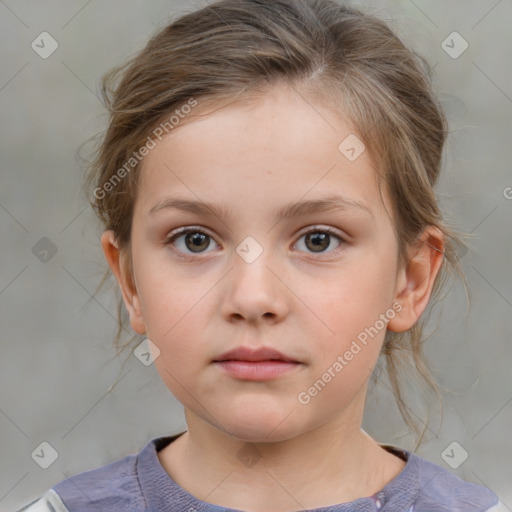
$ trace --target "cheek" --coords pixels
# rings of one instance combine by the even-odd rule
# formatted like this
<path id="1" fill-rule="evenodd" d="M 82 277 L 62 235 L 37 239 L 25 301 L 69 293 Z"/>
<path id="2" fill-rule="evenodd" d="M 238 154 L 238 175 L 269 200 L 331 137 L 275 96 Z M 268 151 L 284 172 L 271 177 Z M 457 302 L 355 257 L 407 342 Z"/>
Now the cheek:
<path id="1" fill-rule="evenodd" d="M 174 303 L 168 302 L 165 308 L 160 305 L 154 304 L 149 323 L 148 337 L 155 341 L 160 350 L 160 354 L 154 364 L 161 378 L 167 387 L 181 403 L 187 403 L 195 396 L 198 383 L 197 378 L 204 370 L 208 357 L 208 338 L 204 336 L 201 319 L 201 312 L 199 307 L 190 309 L 182 300 Z"/>
<path id="2" fill-rule="evenodd" d="M 360 324 L 350 317 L 347 312 L 346 322 L 340 324 L 339 334 L 336 339 L 330 342 L 324 339 L 320 349 L 315 352 L 315 358 L 309 369 L 308 378 L 297 394 L 297 402 L 303 406 L 311 405 L 310 413 L 319 418 L 326 418 L 335 411 L 340 411 L 346 408 L 358 393 L 362 391 L 372 373 L 378 358 L 386 328 L 374 331 L 367 328 L 360 329 Z"/>
<path id="3" fill-rule="evenodd" d="M 194 327 L 188 317 L 200 302 L 205 293 L 204 285 L 192 279 L 185 279 L 180 275 L 160 263 L 155 258 L 155 262 L 151 260 L 139 266 L 145 270 L 139 272 L 137 287 L 140 295 L 142 312 L 145 321 L 151 330 L 160 337 L 166 333 L 171 334 L 180 324 L 189 323 L 189 327 Z"/>
<path id="4" fill-rule="evenodd" d="M 204 289 L 194 286 L 193 282 L 169 278 L 159 279 L 154 276 L 147 276 L 140 290 L 142 312 L 148 338 L 156 344 L 160 350 L 160 355 L 155 362 L 173 373 L 184 372 L 192 369 L 190 365 L 199 364 L 206 358 L 207 352 L 201 343 L 206 343 L 203 332 L 208 322 L 207 303 Z"/>
<path id="5" fill-rule="evenodd" d="M 390 306 L 393 288 L 393 283 L 389 277 L 391 273 L 386 272 L 374 264 L 364 267 L 352 266 L 334 271 L 319 284 L 318 279 L 301 280 L 301 285 L 296 290 L 297 295 L 302 298 L 304 303 L 308 307 L 304 309 L 308 325 L 318 324 L 318 334 L 324 338 L 330 339 L 332 344 L 342 344 L 355 337 L 366 328 L 372 326 Z"/>
<path id="6" fill-rule="evenodd" d="M 328 387 L 332 390 L 359 388 L 370 375 L 377 361 L 387 328 L 387 323 L 393 318 L 390 299 L 392 287 L 388 277 L 381 274 L 381 269 L 376 265 L 367 265 L 367 272 L 360 271 L 340 272 L 328 280 L 328 284 L 319 289 L 309 286 L 310 293 L 305 284 L 299 292 L 311 311 L 305 313 L 308 317 L 306 330 L 312 338 L 309 342 L 316 345 L 311 372 L 315 378 L 321 380 L 319 385 L 328 382 Z"/>

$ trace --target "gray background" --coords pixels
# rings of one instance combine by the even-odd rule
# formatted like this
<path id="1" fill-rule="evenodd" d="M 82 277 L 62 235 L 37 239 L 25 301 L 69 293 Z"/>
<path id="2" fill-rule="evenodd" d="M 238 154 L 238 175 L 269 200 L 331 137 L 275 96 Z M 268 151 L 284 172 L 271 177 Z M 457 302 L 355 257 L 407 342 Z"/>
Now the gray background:
<path id="1" fill-rule="evenodd" d="M 8 511 L 29 502 L 62 479 L 139 451 L 151 438 L 185 430 L 183 410 L 158 377 L 153 365 L 146 367 L 130 354 L 124 369 L 112 346 L 116 326 L 113 294 L 108 289 L 92 297 L 106 264 L 99 242 L 101 230 L 79 192 L 83 172 L 75 157 L 79 144 L 105 126 L 106 115 L 96 95 L 101 74 L 142 48 L 151 34 L 166 24 L 167 17 L 198 8 L 202 2 L 156 1 L 28 1 L 0 0 L 1 55 L 0 80 L 1 132 L 0 221 L 1 236 L 0 263 L 0 510 Z M 455 285 L 434 312 L 430 330 L 440 323 L 425 348 L 438 381 L 444 386 L 445 416 L 439 432 L 434 427 L 428 440 L 417 453 L 450 470 L 441 453 L 454 440 L 469 453 L 468 460 L 452 471 L 464 479 L 487 485 L 499 495 L 508 510 L 512 510 L 512 444 L 509 440 L 512 417 L 511 352 L 512 324 L 511 221 L 512 206 L 511 141 L 512 97 L 512 3 L 508 0 L 467 1 L 385 0 L 362 4 L 389 21 L 406 42 L 435 64 L 436 83 L 452 129 L 445 155 L 446 172 L 437 188 L 445 217 L 474 236 L 471 249 L 462 259 L 472 291 L 472 305 L 469 317 L 461 285 Z M 394 405 L 385 386 L 369 396 L 364 428 L 379 441 L 411 448 L 411 439 L 396 416 L 381 414 Z M 30 46 L 42 31 L 48 31 L 60 46 L 51 56 L 43 60 Z M 45 440 L 58 451 L 58 459 L 47 469 L 40 468 L 30 455 Z M 449 57 L 440 44 L 455 30 L 470 44 L 459 58 Z M 47 262 L 39 260 L 32 248 L 46 236 L 58 250 Z M 123 378 L 111 393 L 106 393 L 118 376 Z"/>

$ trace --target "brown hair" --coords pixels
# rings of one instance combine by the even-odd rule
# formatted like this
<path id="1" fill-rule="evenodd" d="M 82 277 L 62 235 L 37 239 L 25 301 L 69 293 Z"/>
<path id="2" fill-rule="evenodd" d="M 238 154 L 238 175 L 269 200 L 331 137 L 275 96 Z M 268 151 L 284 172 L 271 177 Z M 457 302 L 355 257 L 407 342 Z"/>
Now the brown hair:
<path id="1" fill-rule="evenodd" d="M 448 131 L 446 118 L 432 90 L 431 69 L 426 61 L 405 45 L 383 20 L 331 0 L 221 0 L 178 18 L 152 37 L 141 52 L 103 77 L 102 96 L 109 113 L 109 124 L 84 182 L 89 201 L 105 228 L 113 231 L 130 267 L 130 232 L 140 166 L 132 162 L 133 169 L 127 170 L 126 163 L 149 139 L 157 126 L 192 99 L 203 105 L 217 105 L 252 97 L 279 83 L 286 83 L 304 95 L 347 115 L 370 155 L 376 171 L 389 191 L 395 216 L 394 227 L 399 246 L 399 265 L 405 265 L 408 250 L 426 226 L 437 226 L 445 236 L 444 260 L 433 287 L 431 302 L 436 302 L 448 275 L 447 262 L 462 279 L 467 293 L 466 282 L 456 253 L 466 246 L 455 231 L 443 221 L 433 188 L 440 173 L 443 148 Z M 422 354 L 423 327 L 432 309 L 430 305 L 412 328 L 402 333 L 386 332 L 382 353 L 386 361 L 389 380 L 400 411 L 406 423 L 419 437 L 416 447 L 421 443 L 427 424 L 421 429 L 407 406 L 400 376 L 401 370 L 409 361 L 440 400 L 439 392 Z M 118 293 L 118 328 L 115 342 L 119 352 L 121 334 L 129 318 Z M 98 287 L 102 286 L 110 273 L 108 268 Z M 131 345 L 133 337 L 120 350 Z"/>

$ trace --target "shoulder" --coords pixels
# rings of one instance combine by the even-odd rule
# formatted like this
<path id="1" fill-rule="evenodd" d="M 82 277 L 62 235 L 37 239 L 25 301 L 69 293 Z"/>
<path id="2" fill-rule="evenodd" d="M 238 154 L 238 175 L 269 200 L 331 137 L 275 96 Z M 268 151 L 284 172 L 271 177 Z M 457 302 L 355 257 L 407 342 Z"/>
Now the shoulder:
<path id="1" fill-rule="evenodd" d="M 144 509 L 142 496 L 136 470 L 136 463 L 137 455 L 130 455 L 98 468 L 77 474 L 59 482 L 36 501 L 15 512 L 71 512 L 87 510 L 89 505 L 94 504 L 98 510 L 107 511 L 132 510 L 138 507 Z"/>
<path id="2" fill-rule="evenodd" d="M 57 493 L 51 489 L 45 493 L 42 497 L 18 510 L 15 512 L 69 512 L 69 510 L 64 504 Z"/>
<path id="3" fill-rule="evenodd" d="M 126 507 L 140 504 L 141 498 L 141 491 L 137 476 L 136 465 L 137 455 L 133 454 L 98 468 L 75 475 L 60 482 L 53 488 L 72 512 L 71 506 L 81 511 L 81 506 L 92 503 L 110 508 L 101 510 L 122 510 Z"/>
<path id="4" fill-rule="evenodd" d="M 158 458 L 158 452 L 185 432 L 174 435 L 159 437 L 150 440 L 140 452 L 129 455 L 101 467 L 75 475 L 59 482 L 43 496 L 17 512 L 81 512 L 92 509 L 103 512 L 146 510 L 149 505 L 151 510 L 161 510 L 162 499 L 168 504 L 182 505 L 181 500 L 188 498 L 172 480 L 161 465 Z"/>
<path id="5" fill-rule="evenodd" d="M 413 512 L 500 512 L 498 497 L 489 489 L 483 486 L 462 480 L 458 476 L 436 464 L 414 454 L 408 453 L 410 459 L 408 464 L 413 470 L 410 475 L 411 502 L 414 506 Z"/>

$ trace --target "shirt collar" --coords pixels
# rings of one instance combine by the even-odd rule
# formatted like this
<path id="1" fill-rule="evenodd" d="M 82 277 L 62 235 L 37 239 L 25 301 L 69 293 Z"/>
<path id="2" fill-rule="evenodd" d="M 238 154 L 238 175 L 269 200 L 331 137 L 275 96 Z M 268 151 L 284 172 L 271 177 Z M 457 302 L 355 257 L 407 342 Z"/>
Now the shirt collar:
<path id="1" fill-rule="evenodd" d="M 157 453 L 185 432 L 174 435 L 159 437 L 151 440 L 137 456 L 136 469 L 148 512 L 175 512 L 177 504 L 181 510 L 200 510 L 206 512 L 241 512 L 238 510 L 214 505 L 201 501 L 189 493 L 175 482 L 160 463 Z M 379 510 L 383 512 L 396 512 L 409 509 L 419 494 L 419 481 L 420 461 L 419 457 L 412 453 L 392 445 L 380 445 L 386 450 L 397 455 L 406 460 L 406 464 L 402 471 L 380 491 L 371 497 L 364 497 L 348 503 L 313 509 L 317 512 L 375 512 Z M 378 509 L 376 504 L 380 501 L 382 508 Z"/>

